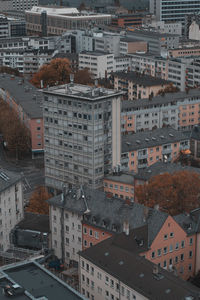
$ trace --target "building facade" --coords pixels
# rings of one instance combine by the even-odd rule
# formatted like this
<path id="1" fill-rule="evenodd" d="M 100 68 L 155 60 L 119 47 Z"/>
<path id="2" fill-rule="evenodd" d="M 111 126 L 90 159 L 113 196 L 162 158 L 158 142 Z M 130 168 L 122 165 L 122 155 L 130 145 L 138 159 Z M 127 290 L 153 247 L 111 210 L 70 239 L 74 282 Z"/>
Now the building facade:
<path id="1" fill-rule="evenodd" d="M 120 163 L 121 143 L 121 128 L 120 120 L 122 92 L 117 92 L 113 90 L 101 89 L 93 87 L 75 84 L 72 81 L 70 84 L 56 87 L 49 88 L 44 91 L 44 125 L 45 129 L 44 133 L 45 147 L 45 169 L 46 185 L 55 189 L 62 190 L 63 183 L 78 184 L 86 184 L 93 188 L 97 188 L 102 187 L 104 174 Z"/>

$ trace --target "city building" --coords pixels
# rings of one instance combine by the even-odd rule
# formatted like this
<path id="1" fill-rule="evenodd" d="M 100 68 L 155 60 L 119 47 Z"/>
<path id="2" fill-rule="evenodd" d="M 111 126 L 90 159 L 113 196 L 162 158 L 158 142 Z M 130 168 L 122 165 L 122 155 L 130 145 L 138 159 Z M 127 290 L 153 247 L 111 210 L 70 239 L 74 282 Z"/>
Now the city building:
<path id="1" fill-rule="evenodd" d="M 79 69 L 83 69 L 87 68 L 90 71 L 94 78 L 102 78 L 109 77 L 109 75 L 113 72 L 114 64 L 114 54 L 107 54 L 103 52 L 99 52 L 95 51 L 96 52 L 81 52 L 79 55 Z"/>
<path id="2" fill-rule="evenodd" d="M 97 25 L 105 25 L 111 23 L 111 15 L 107 14 L 97 14 L 88 12 L 84 14 L 79 12 L 76 8 L 62 7 L 59 8 L 51 7 L 33 6 L 32 9 L 25 12 L 26 16 L 26 24 L 27 34 L 40 34 L 40 36 L 45 28 L 47 35 L 60 35 L 68 30 L 81 29 L 87 28 L 91 25 L 92 26 Z"/>
<path id="3" fill-rule="evenodd" d="M 129 231 L 126 227 L 124 233 L 106 240 L 93 247 L 79 253 L 80 257 L 80 285 L 82 294 L 86 296 L 89 299 L 94 299 L 101 300 L 106 298 L 111 299 L 146 299 L 164 299 L 168 300 L 175 299 L 198 299 L 199 295 L 199 289 L 188 282 L 184 281 L 176 276 L 173 272 L 169 272 L 157 266 L 143 257 L 139 257 L 139 255 L 144 249 L 148 247 L 143 239 L 143 235 L 145 235 L 145 226 L 139 231 Z"/>
<path id="4" fill-rule="evenodd" d="M 23 219 L 24 212 L 23 193 L 22 184 L 22 180 L 21 176 L 17 173 L 6 170 L 0 169 L 0 198 L 1 196 L 0 210 L 1 214 L 0 219 L 1 228 L 0 237 L 0 251 L 7 251 L 10 246 L 10 235 L 11 231 L 16 225 L 19 222 Z"/>
<path id="5" fill-rule="evenodd" d="M 193 159 L 198 159 L 199 161 L 200 157 L 200 129 L 199 125 L 195 125 L 191 132 L 190 139 L 190 147 L 191 155 L 195 158 Z"/>
<path id="6" fill-rule="evenodd" d="M 26 34 L 25 21 L 23 20 L 19 20 L 11 18 L 9 18 L 3 15 L 0 15 L 0 38 L 13 37 L 21 36 L 25 36 Z"/>
<path id="7" fill-rule="evenodd" d="M 135 185 L 134 180 L 134 176 L 133 172 L 128 172 L 116 171 L 112 174 L 106 175 L 103 182 L 104 186 L 104 192 L 106 192 L 107 196 L 114 197 L 118 197 L 127 200 L 134 201 L 134 187 Z"/>
<path id="8" fill-rule="evenodd" d="M 123 93 L 112 90 L 75 84 L 72 79 L 70 84 L 48 88 L 44 90 L 44 125 L 45 129 L 44 133 L 45 147 L 45 175 L 46 185 L 55 190 L 62 190 L 63 183 L 78 184 L 86 184 L 93 188 L 98 188 L 102 187 L 104 174 L 108 173 L 111 169 L 115 167 L 120 163 L 121 147 L 121 126 L 120 122 L 121 106 L 121 97 Z"/>
<path id="9" fill-rule="evenodd" d="M 163 0 L 150 0 L 150 12 L 156 16 L 156 20 L 161 21 L 170 22 L 178 22 L 182 23 L 183 27 L 185 24 L 185 16 L 188 15 L 194 15 L 200 11 L 200 2 L 199 0 L 195 0 L 192 4 L 189 0 L 183 2 L 180 0 L 176 0 L 176 1 L 172 3 L 171 1 L 167 2 Z"/>
<path id="10" fill-rule="evenodd" d="M 172 49 L 168 50 L 168 54 L 169 58 L 185 57 L 188 56 L 188 57 L 195 56 L 199 56 L 200 54 L 200 45 L 198 46 L 199 45 L 193 46 L 189 46 L 189 45 L 186 47 L 181 47 L 176 49 Z"/>
<path id="11" fill-rule="evenodd" d="M 147 52 L 147 42 L 141 41 L 136 40 L 128 38 L 121 38 L 120 41 L 119 46 L 120 44 L 120 55 L 127 55 L 132 53 L 136 53 L 138 51 L 142 51 Z"/>
<path id="12" fill-rule="evenodd" d="M 153 54 L 159 55 L 163 52 L 162 51 L 170 49 L 177 48 L 179 44 L 179 38 L 181 38 L 177 35 L 165 33 L 161 33 L 155 30 L 136 29 L 133 31 L 128 30 L 126 34 L 128 38 L 133 38 L 137 40 L 144 41 L 148 43 L 148 52 L 152 53 Z"/>
<path id="13" fill-rule="evenodd" d="M 131 60 L 129 56 L 121 55 L 123 56 L 114 57 L 114 61 L 113 70 L 115 72 L 128 71 L 130 70 Z"/>
<path id="14" fill-rule="evenodd" d="M 200 41 L 200 26 L 199 21 L 193 21 L 189 27 L 189 39 L 196 40 Z"/>
<path id="15" fill-rule="evenodd" d="M 191 130 L 195 125 L 199 124 L 199 106 L 200 104 L 199 89 L 191 89 L 186 92 L 169 93 L 154 97 L 151 99 L 142 99 L 139 101 L 122 101 L 122 108 L 121 117 L 122 131 L 123 133 L 132 132 L 137 132 L 145 130 L 150 130 L 166 126 L 170 126 L 176 129 L 183 130 Z"/>
<path id="16" fill-rule="evenodd" d="M 4 101 L 6 101 L 16 112 L 19 118 L 25 125 L 30 131 L 32 156 L 33 158 L 39 155 L 43 154 L 44 149 L 43 134 L 43 115 L 42 110 L 43 96 L 41 92 L 26 80 L 19 77 L 7 74 L 1 74 L 0 79 L 1 77 L 0 95 Z"/>
<path id="17" fill-rule="evenodd" d="M 119 15 L 112 18 L 112 22 L 111 23 L 113 26 L 122 27 L 122 28 L 127 27 L 141 27 L 142 25 L 142 21 L 144 16 L 139 14 L 119 14 Z"/>
<path id="18" fill-rule="evenodd" d="M 24 214 L 24 218 L 19 222 L 17 224 L 12 230 L 10 236 L 10 240 L 14 247 L 21 248 L 36 250 L 41 250 L 48 249 L 49 247 L 49 238 L 50 234 L 49 223 L 49 216 L 45 215 L 41 215 L 34 213 L 29 212 L 25 212 Z"/>
<path id="19" fill-rule="evenodd" d="M 165 88 L 169 88 L 171 83 L 167 81 L 160 78 L 158 78 L 146 75 L 142 75 L 136 72 L 130 71 L 126 72 L 118 72 L 113 74 L 114 78 L 114 87 L 115 89 L 124 91 L 127 95 L 125 97 L 129 100 L 140 99 L 152 97 L 157 96 L 161 91 L 167 89 Z"/>
<path id="20" fill-rule="evenodd" d="M 163 21 L 157 21 L 153 20 L 149 26 L 147 28 L 154 28 L 158 30 L 158 31 L 162 33 L 166 33 L 173 34 L 181 36 L 182 34 L 182 24 L 179 22 L 173 22 L 171 23 L 167 22 L 167 23 Z M 144 28 L 144 24 L 143 27 Z M 145 27 L 146 29 L 146 25 Z"/>
<path id="21" fill-rule="evenodd" d="M 161 128 L 153 130 L 150 132 L 146 131 L 122 136 L 122 146 L 121 165 L 122 169 L 137 172 L 141 168 L 145 168 L 155 163 L 160 160 L 165 161 L 174 161 L 178 156 L 181 150 L 186 150 L 190 148 L 190 144 L 189 139 L 183 132 L 168 127 L 166 128 Z"/>
<path id="22" fill-rule="evenodd" d="M 9 298 L 29 300 L 30 299 L 41 299 L 55 300 L 56 298 L 60 299 L 81 300 L 85 300 L 87 299 L 78 292 L 45 268 L 39 263 L 35 260 L 29 260 L 31 259 L 17 263 L 8 265 L 1 267 L 0 272 L 1 277 L 0 282 L 1 282 L 0 293 L 0 299 L 5 300 Z"/>

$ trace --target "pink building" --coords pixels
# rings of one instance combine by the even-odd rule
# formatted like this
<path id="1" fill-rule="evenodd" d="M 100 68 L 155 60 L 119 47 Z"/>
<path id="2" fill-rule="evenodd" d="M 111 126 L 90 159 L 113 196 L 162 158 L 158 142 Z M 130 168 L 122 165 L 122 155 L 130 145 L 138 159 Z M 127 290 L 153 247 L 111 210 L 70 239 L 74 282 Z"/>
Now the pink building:
<path id="1" fill-rule="evenodd" d="M 186 150 L 190 148 L 189 138 L 186 137 L 183 133 L 172 128 L 165 127 L 165 128 L 156 129 L 150 132 L 147 131 L 134 134 L 131 134 L 122 136 L 122 148 L 121 163 L 122 169 L 136 172 L 140 169 L 143 169 L 154 164 L 159 161 L 174 161 L 178 156 L 181 150 Z"/>
<path id="2" fill-rule="evenodd" d="M 42 105 L 43 101 L 43 96 L 41 92 L 27 81 L 20 77 L 16 77 L 12 75 L 2 74 L 1 77 L 0 95 L 4 101 L 6 101 L 16 112 L 20 119 L 27 127 L 30 131 L 31 139 L 31 149 L 33 158 L 43 153 L 44 149 L 43 133 L 44 133 Z"/>

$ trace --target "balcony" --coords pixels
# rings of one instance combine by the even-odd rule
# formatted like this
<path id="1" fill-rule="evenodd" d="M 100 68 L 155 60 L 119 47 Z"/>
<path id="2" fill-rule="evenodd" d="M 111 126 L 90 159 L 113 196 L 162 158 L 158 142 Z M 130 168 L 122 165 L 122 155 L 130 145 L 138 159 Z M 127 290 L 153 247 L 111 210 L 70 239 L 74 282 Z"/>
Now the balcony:
<path id="1" fill-rule="evenodd" d="M 148 164 L 146 163 L 142 163 L 144 164 L 138 164 L 138 169 L 143 169 L 148 167 Z"/>
<path id="2" fill-rule="evenodd" d="M 138 153 L 138 159 L 147 159 L 148 157 L 148 153 L 142 154 L 143 153 Z"/>
<path id="3" fill-rule="evenodd" d="M 162 153 L 163 155 L 170 154 L 172 153 L 172 149 L 170 148 L 165 148 L 167 149 L 162 149 Z"/>

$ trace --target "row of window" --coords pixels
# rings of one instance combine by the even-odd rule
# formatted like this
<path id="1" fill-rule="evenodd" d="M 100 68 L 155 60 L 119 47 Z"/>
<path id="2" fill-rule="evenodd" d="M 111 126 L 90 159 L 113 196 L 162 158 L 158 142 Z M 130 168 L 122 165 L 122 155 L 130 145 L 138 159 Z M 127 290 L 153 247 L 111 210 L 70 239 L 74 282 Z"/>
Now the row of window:
<path id="1" fill-rule="evenodd" d="M 129 191 L 132 193 L 134 193 L 134 188 L 130 188 L 129 190 L 129 187 L 119 186 L 116 184 L 114 186 L 115 191 L 116 189 L 117 191 L 119 187 L 120 191 L 130 192 Z M 110 189 L 113 189 L 113 184 L 109 184 L 109 186 L 107 182 L 104 182 L 104 187 L 108 187 L 108 185 Z"/>

